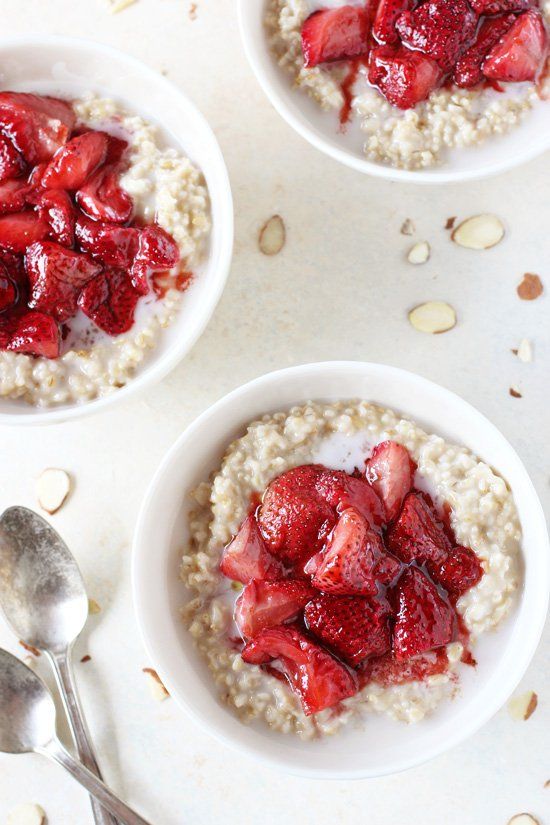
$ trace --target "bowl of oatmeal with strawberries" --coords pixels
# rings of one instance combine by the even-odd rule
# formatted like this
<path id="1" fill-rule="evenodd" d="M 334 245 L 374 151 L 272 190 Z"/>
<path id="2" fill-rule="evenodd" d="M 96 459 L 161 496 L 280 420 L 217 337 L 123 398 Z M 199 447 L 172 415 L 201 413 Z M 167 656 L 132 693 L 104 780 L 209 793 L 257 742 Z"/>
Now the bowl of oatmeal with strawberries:
<path id="1" fill-rule="evenodd" d="M 550 6 L 545 0 L 377 0 L 346 2 L 339 0 L 270 0 L 254 5 L 240 1 L 241 29 L 248 57 L 271 102 L 296 130 L 321 150 L 358 170 L 394 179 L 433 183 L 491 175 L 535 156 L 549 148 L 550 119 L 548 70 Z"/>
<path id="2" fill-rule="evenodd" d="M 0 416 L 7 424 L 58 420 L 100 408 L 160 378 L 186 353 L 206 323 L 223 287 L 231 254 L 232 218 L 230 191 L 221 154 L 206 123 L 179 92 L 154 72 L 120 53 L 85 41 L 28 38 L 2 44 L 3 70 L 0 94 Z"/>
<path id="3" fill-rule="evenodd" d="M 232 393 L 209 410 L 180 438 L 155 477 L 140 517 L 134 546 L 134 593 L 137 613 L 148 650 L 171 694 L 207 728 L 231 744 L 286 769 L 315 776 L 369 776 L 392 772 L 428 759 L 472 733 L 505 702 L 526 667 L 539 638 L 548 599 L 548 538 L 540 505 L 522 465 L 502 436 L 474 409 L 444 389 L 395 368 L 347 362 L 304 366 L 268 375 Z"/>

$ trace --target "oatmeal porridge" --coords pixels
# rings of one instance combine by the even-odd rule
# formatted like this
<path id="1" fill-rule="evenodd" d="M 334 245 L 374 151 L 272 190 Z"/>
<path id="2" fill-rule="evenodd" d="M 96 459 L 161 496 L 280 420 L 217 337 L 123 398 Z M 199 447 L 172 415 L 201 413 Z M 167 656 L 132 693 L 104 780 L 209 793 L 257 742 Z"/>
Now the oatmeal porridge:
<path id="1" fill-rule="evenodd" d="M 340 114 L 340 130 L 357 126 L 367 159 L 406 169 L 427 168 L 444 162 L 450 151 L 479 145 L 488 139 L 509 132 L 549 95 L 550 83 L 546 69 L 550 3 L 528 0 L 424 0 L 420 5 L 412 0 L 373 0 L 369 3 L 346 3 L 342 0 L 267 0 L 265 21 L 269 45 L 279 65 L 288 73 L 296 86 L 316 101 L 322 108 Z"/>
<path id="2" fill-rule="evenodd" d="M 84 402 L 114 392 L 132 379 L 178 311 L 185 290 L 206 257 L 210 227 L 209 197 L 202 173 L 182 151 L 170 146 L 159 127 L 115 101 L 91 94 L 72 101 L 4 91 L 0 95 L 0 141 L 5 160 L 0 162 L 0 396 L 22 399 L 38 407 Z"/>
<path id="3" fill-rule="evenodd" d="M 327 404 L 313 403 L 256 420 L 229 447 L 218 470 L 192 493 L 196 504 L 190 517 L 190 544 L 183 557 L 182 577 L 192 594 L 183 616 L 195 643 L 210 668 L 220 696 L 244 721 L 261 720 L 274 729 L 306 738 L 334 733 L 349 722 L 376 711 L 406 722 L 418 722 L 459 690 L 461 669 L 475 666 L 476 639 L 494 628 L 510 613 L 518 586 L 521 532 L 514 501 L 506 482 L 466 448 L 448 443 L 389 410 L 361 401 Z"/>

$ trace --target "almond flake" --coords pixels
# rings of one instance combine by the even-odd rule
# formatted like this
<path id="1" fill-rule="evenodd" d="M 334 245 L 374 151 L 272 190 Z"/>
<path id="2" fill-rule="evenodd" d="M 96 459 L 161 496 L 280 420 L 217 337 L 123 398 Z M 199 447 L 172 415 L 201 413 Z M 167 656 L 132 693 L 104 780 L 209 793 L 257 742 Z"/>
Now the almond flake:
<path id="1" fill-rule="evenodd" d="M 88 609 L 89 615 L 95 615 L 101 612 L 101 608 L 97 601 L 89 597 L 88 602 Z"/>
<path id="2" fill-rule="evenodd" d="M 540 822 L 534 817 L 530 814 L 526 813 L 521 813 L 512 817 L 509 821 L 507 825 L 540 825 Z"/>
<path id="3" fill-rule="evenodd" d="M 431 249 L 429 243 L 424 241 L 415 244 L 409 251 L 407 258 L 408 262 L 416 265 L 425 263 L 430 259 Z"/>
<path id="4" fill-rule="evenodd" d="M 497 245 L 503 239 L 505 232 L 504 227 L 500 219 L 493 215 L 489 214 L 481 214 L 470 218 L 462 222 L 457 228 L 453 230 L 451 237 L 453 241 L 462 247 L 477 250 L 483 250 L 491 248 Z"/>
<path id="5" fill-rule="evenodd" d="M 80 661 L 82 663 L 86 663 L 90 661 L 91 661 L 91 656 L 88 654 L 87 654 L 83 656 Z"/>
<path id="6" fill-rule="evenodd" d="M 259 235 L 259 247 L 261 252 L 266 255 L 271 256 L 277 255 L 281 251 L 284 246 L 286 238 L 286 231 L 284 222 L 280 215 L 274 215 L 263 225 Z"/>
<path id="7" fill-rule="evenodd" d="M 143 668 L 143 672 L 149 677 L 149 685 L 151 694 L 155 700 L 161 702 L 166 700 L 170 695 L 156 671 L 151 668 Z"/>
<path id="8" fill-rule="evenodd" d="M 509 393 L 511 397 L 516 398 L 523 398 L 522 394 L 519 389 L 515 386 L 511 386 L 509 389 Z"/>
<path id="9" fill-rule="evenodd" d="M 453 328 L 456 324 L 457 320 L 455 311 L 449 304 L 442 302 L 434 301 L 419 305 L 409 312 L 409 321 L 414 328 L 421 332 L 433 334 L 437 334 L 445 332 Z"/>
<path id="10" fill-rule="evenodd" d="M 456 216 L 453 216 L 448 218 L 445 225 L 445 229 L 449 231 L 453 229 L 456 222 Z"/>
<path id="11" fill-rule="evenodd" d="M 545 782 L 543 787 L 546 789 L 550 788 L 550 779 Z"/>
<path id="12" fill-rule="evenodd" d="M 8 813 L 6 821 L 6 825 L 42 825 L 45 821 L 45 812 L 39 805 L 32 803 L 25 803 L 18 806 Z"/>
<path id="13" fill-rule="evenodd" d="M 44 510 L 51 515 L 55 514 L 61 507 L 65 501 L 70 491 L 71 486 L 70 477 L 64 470 L 55 468 L 47 468 L 41 474 L 37 481 L 36 488 L 39 505 Z"/>
<path id="14" fill-rule="evenodd" d="M 403 223 L 400 230 L 400 233 L 407 236 L 412 236 L 415 232 L 415 226 L 411 219 L 406 219 Z"/>
<path id="15" fill-rule="evenodd" d="M 508 709 L 511 716 L 516 720 L 521 720 L 525 721 L 529 719 L 536 710 L 538 702 L 538 697 L 536 693 L 532 691 L 528 691 L 511 699 L 508 704 Z"/>
<path id="16" fill-rule="evenodd" d="M 531 342 L 527 339 L 522 339 L 517 350 L 517 355 L 520 361 L 524 363 L 529 363 L 533 361 L 533 354 Z"/>
<path id="17" fill-rule="evenodd" d="M 543 286 L 540 278 L 538 275 L 531 273 L 525 273 L 522 281 L 517 288 L 517 293 L 520 299 L 529 301 L 537 299 L 543 292 Z"/>
<path id="18" fill-rule="evenodd" d="M 138 0 L 116 0 L 113 2 L 111 2 L 111 6 L 110 10 L 111 14 L 115 14 L 120 12 L 124 10 L 135 3 Z"/>

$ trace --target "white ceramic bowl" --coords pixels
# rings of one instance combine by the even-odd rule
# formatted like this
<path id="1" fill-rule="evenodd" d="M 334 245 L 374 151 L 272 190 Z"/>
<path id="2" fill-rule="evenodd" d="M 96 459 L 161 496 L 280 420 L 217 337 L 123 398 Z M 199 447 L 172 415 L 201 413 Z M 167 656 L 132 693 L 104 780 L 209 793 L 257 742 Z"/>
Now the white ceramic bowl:
<path id="1" fill-rule="evenodd" d="M 396 772 L 428 760 L 470 736 L 504 704 L 522 676 L 537 646 L 546 614 L 550 581 L 548 536 L 544 516 L 534 488 L 518 456 L 497 429 L 475 409 L 449 391 L 415 375 L 387 366 L 353 362 L 333 362 L 296 367 L 265 375 L 232 392 L 204 413 L 183 433 L 163 461 L 150 486 L 137 523 L 133 554 L 133 588 L 136 614 L 148 653 L 174 699 L 207 731 L 248 756 L 293 773 L 312 777 L 335 778 L 371 777 Z M 434 715 L 415 725 L 397 723 L 384 716 L 369 715 L 364 728 L 350 727 L 322 741 L 303 742 L 296 737 L 272 732 L 262 724 L 246 726 L 218 700 L 212 676 L 181 620 L 180 609 L 189 596 L 178 576 L 179 561 L 188 536 L 189 491 L 216 469 L 229 443 L 245 431 L 246 424 L 264 414 L 314 399 L 329 400 L 363 398 L 396 409 L 430 431 L 465 445 L 494 467 L 510 482 L 524 532 L 525 579 L 516 610 L 498 631 L 481 638 L 476 646 L 477 669 L 463 668 L 461 695 L 442 705 Z"/>
<path id="2" fill-rule="evenodd" d="M 476 179 L 497 174 L 532 159 L 550 148 L 550 104 L 541 104 L 527 115 L 523 123 L 504 137 L 489 139 L 481 146 L 453 152 L 451 160 L 440 166 L 424 170 L 403 170 L 367 160 L 362 151 L 362 140 L 358 131 L 350 127 L 345 134 L 339 133 L 338 114 L 323 111 L 320 106 L 305 93 L 293 87 L 291 75 L 279 67 L 269 50 L 264 22 L 267 0 L 238 0 L 241 35 L 249 62 L 264 91 L 281 116 L 303 137 L 318 149 L 346 165 L 364 173 L 393 180 L 427 184 L 448 183 Z"/>
<path id="3" fill-rule="evenodd" d="M 73 404 L 53 408 L 37 409 L 22 401 L 0 398 L 0 424 L 41 424 L 72 419 L 102 410 L 127 398 L 164 377 L 187 353 L 203 331 L 222 293 L 230 267 L 233 239 L 233 206 L 228 175 L 216 138 L 202 115 L 180 90 L 162 76 L 131 56 L 99 43 L 75 38 L 36 36 L 0 40 L 0 88 L 70 96 L 90 90 L 118 100 L 147 119 L 160 124 L 172 144 L 182 149 L 204 172 L 211 200 L 212 230 L 207 259 L 197 272 L 197 278 L 185 294 L 176 319 L 161 335 L 157 346 L 129 383 L 111 395 L 81 405 Z"/>

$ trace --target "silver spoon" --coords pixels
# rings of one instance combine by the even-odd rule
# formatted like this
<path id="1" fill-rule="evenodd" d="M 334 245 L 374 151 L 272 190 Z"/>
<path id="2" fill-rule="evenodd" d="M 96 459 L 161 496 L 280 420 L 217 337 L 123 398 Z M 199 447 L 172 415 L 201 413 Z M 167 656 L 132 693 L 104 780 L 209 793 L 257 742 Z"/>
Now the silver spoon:
<path id="1" fill-rule="evenodd" d="M 0 516 L 0 607 L 13 631 L 20 640 L 44 652 L 52 663 L 79 758 L 90 771 L 101 778 L 101 774 L 89 740 L 89 736 L 79 701 L 71 663 L 72 646 L 85 625 L 88 613 L 88 600 L 82 576 L 72 555 L 60 536 L 42 517 L 25 507 L 11 507 Z M 96 825 L 116 825 L 115 819 L 92 798 L 91 803 Z"/>
<path id="2" fill-rule="evenodd" d="M 4 650 L 0 650 L 0 751 L 13 754 L 34 752 L 47 756 L 65 768 L 74 778 L 124 825 L 150 825 L 143 818 L 133 811 L 107 788 L 104 783 L 68 753 L 56 737 L 56 713 L 52 696 L 40 678 L 29 668 L 14 656 Z"/>

